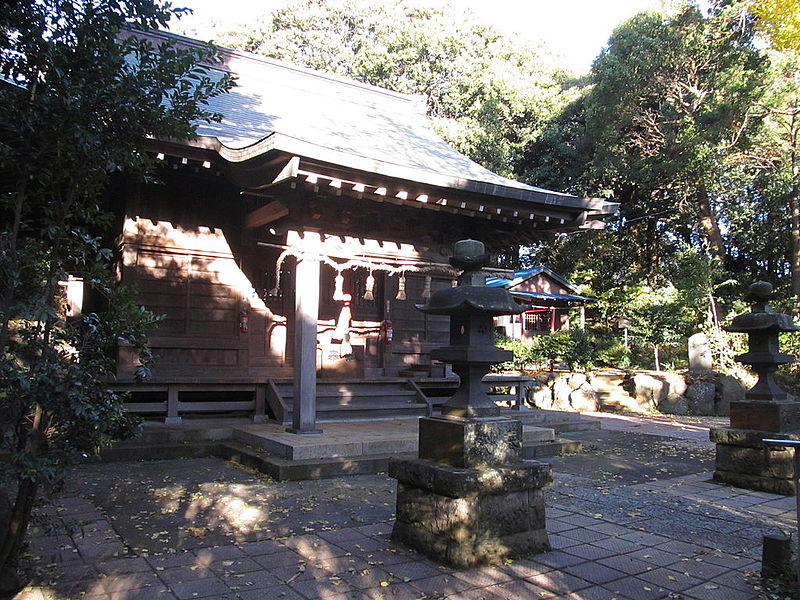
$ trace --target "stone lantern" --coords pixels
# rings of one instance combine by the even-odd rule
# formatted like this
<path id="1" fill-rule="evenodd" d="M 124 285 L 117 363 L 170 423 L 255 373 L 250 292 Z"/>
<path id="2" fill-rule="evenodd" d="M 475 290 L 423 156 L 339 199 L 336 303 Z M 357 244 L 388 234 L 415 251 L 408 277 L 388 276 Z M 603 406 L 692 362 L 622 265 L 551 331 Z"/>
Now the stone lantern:
<path id="1" fill-rule="evenodd" d="M 711 440 L 717 443 L 714 480 L 740 487 L 790 495 L 794 495 L 792 450 L 766 448 L 762 442 L 763 438 L 800 439 L 800 404 L 787 396 L 774 379 L 774 373 L 780 365 L 794 362 L 791 355 L 779 352 L 778 333 L 800 331 L 788 314 L 774 313 L 768 303 L 773 293 L 772 284 L 760 281 L 750 285 L 746 299 L 754 302 L 752 311 L 734 318 L 726 331 L 748 334 L 748 352 L 737 357 L 737 361 L 750 366 L 758 376 L 758 381 L 745 395 L 744 401 L 730 402 L 730 428 L 711 430 Z"/>
<path id="2" fill-rule="evenodd" d="M 450 315 L 450 345 L 433 351 L 431 357 L 450 363 L 461 380 L 458 390 L 442 407 L 442 416 L 419 419 L 419 459 L 392 460 L 388 473 L 398 481 L 396 520 L 392 537 L 435 560 L 460 568 L 500 562 L 510 556 L 525 555 L 549 550 L 545 523 L 543 487 L 552 481 L 550 465 L 521 459 L 522 425 L 519 421 L 499 416 L 499 409 L 488 397 L 480 381 L 492 365 L 510 359 L 511 353 L 493 346 L 493 317 L 505 314 L 518 314 L 523 310 L 504 288 L 487 288 L 480 269 L 489 261 L 482 242 L 464 239 L 455 245 L 451 264 L 463 270 L 456 287 L 439 290 L 432 295 L 427 305 L 416 307 L 425 313 Z"/>

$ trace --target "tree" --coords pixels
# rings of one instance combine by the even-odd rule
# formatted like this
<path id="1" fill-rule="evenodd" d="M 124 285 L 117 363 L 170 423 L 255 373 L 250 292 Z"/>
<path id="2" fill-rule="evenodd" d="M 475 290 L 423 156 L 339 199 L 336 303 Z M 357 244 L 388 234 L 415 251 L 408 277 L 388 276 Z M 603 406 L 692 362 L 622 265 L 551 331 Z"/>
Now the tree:
<path id="1" fill-rule="evenodd" d="M 221 43 L 319 70 L 341 75 L 403 93 L 424 95 L 429 116 L 442 136 L 455 147 L 486 167 L 506 175 L 516 175 L 522 149 L 536 137 L 546 121 L 571 96 L 563 90 L 570 76 L 550 63 L 541 51 L 505 37 L 491 27 L 479 23 L 473 15 L 445 4 L 387 0 L 296 0 L 289 5 L 266 17 L 258 26 L 235 30 L 219 38 Z"/>
<path id="2" fill-rule="evenodd" d="M 800 55 L 793 52 L 780 52 L 772 51 L 771 56 L 768 84 L 763 99 L 757 106 L 765 125 L 760 139 L 753 149 L 741 157 L 744 164 L 753 174 L 760 197 L 760 206 L 769 208 L 774 218 L 770 219 L 773 229 L 784 230 L 788 235 L 777 238 L 790 240 L 788 247 L 773 241 L 769 243 L 787 253 L 791 274 L 791 294 L 794 298 L 793 312 L 798 313 L 800 300 Z M 779 272 L 776 267 L 771 273 L 775 274 Z"/>
<path id="3" fill-rule="evenodd" d="M 617 29 L 593 67 L 595 86 L 587 98 L 587 123 L 596 144 L 591 168 L 597 185 L 613 190 L 631 218 L 673 209 L 665 226 L 680 238 L 690 243 L 693 236 L 700 236 L 709 254 L 724 259 L 725 245 L 719 225 L 719 207 L 714 205 L 727 164 L 727 156 L 751 143 L 751 134 L 758 124 L 750 110 L 760 95 L 764 60 L 751 43 L 751 33 L 738 27 L 736 7 L 716 8 L 708 18 L 701 15 L 697 8 L 689 5 L 672 18 L 650 13 L 638 15 Z M 654 252 L 662 237 L 656 228 L 644 229 L 644 243 Z"/>
<path id="4" fill-rule="evenodd" d="M 9 452 L 1 482 L 14 497 L 10 519 L 0 528 L 0 572 L 7 576 L 23 541 L 32 505 L 39 488 L 57 480 L 73 458 L 135 432 L 135 422 L 122 411 L 121 400 L 105 384 L 113 372 L 113 351 L 121 339 L 143 350 L 141 376 L 147 373 L 146 333 L 156 318 L 133 302 L 130 295 L 114 281 L 111 251 L 103 247 L 103 235 L 111 224 L 102 201 L 112 173 L 145 173 L 150 163 L 145 147 L 146 137 L 190 137 L 194 121 L 217 118 L 203 107 L 206 100 L 231 86 L 227 77 L 213 77 L 199 62 L 215 59 L 210 51 L 186 51 L 166 42 L 157 46 L 127 28 L 147 29 L 162 26 L 181 12 L 155 0 L 19 0 L 0 5 L 0 229 L 0 382 L 2 450 Z M 98 299 L 96 311 L 70 317 L 63 307 L 59 284 L 71 275 L 79 275 Z"/>
<path id="5" fill-rule="evenodd" d="M 756 18 L 755 26 L 759 32 L 767 37 L 775 49 L 786 51 L 800 51 L 800 8 L 794 0 L 753 0 L 747 4 L 750 11 Z"/>
<path id="6" fill-rule="evenodd" d="M 680 302 L 678 290 L 673 287 L 670 286 L 658 289 L 642 288 L 630 299 L 629 315 L 631 319 L 631 329 L 635 337 L 653 348 L 654 366 L 656 371 L 661 371 L 660 352 L 663 346 L 675 344 L 686 335 L 691 327 L 691 319 L 688 317 L 686 307 Z"/>
<path id="7" fill-rule="evenodd" d="M 556 254 L 550 260 L 567 264 L 567 276 L 573 271 L 599 295 L 610 292 L 610 285 L 659 288 L 671 283 L 687 264 L 686 248 L 705 253 L 713 263 L 745 273 L 756 271 L 780 255 L 776 244 L 770 244 L 762 196 L 741 157 L 752 151 L 760 138 L 764 111 L 758 108 L 764 89 L 766 58 L 752 43 L 752 31 L 742 27 L 740 5 L 714 5 L 706 17 L 688 2 L 674 14 L 641 13 L 619 27 L 593 66 L 592 79 L 580 98 L 547 125 L 543 134 L 526 150 L 524 170 L 534 184 L 568 189 L 575 193 L 608 197 L 621 202 L 620 215 L 602 232 L 576 234 L 537 250 L 536 257 Z M 730 274 L 715 269 L 719 282 L 727 280 Z M 747 220 L 755 209 L 760 218 Z"/>

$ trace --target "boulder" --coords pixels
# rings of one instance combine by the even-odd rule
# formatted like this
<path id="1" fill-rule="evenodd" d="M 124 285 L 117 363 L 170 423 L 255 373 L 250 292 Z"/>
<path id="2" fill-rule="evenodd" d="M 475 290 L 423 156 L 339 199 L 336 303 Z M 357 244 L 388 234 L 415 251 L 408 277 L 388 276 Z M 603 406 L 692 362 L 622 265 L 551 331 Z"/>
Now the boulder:
<path id="1" fill-rule="evenodd" d="M 640 373 L 633 376 L 628 384 L 627 390 L 641 410 L 648 411 L 656 410 L 661 401 L 668 396 L 669 388 L 667 383 L 664 379 L 648 374 Z"/>
<path id="2" fill-rule="evenodd" d="M 670 394 L 660 402 L 658 406 L 659 411 L 663 413 L 679 415 L 685 415 L 689 413 L 689 404 L 686 398 L 679 394 Z"/>
<path id="3" fill-rule="evenodd" d="M 587 376 L 582 373 L 573 373 L 569 375 L 567 382 L 571 389 L 576 390 L 582 388 L 587 381 Z"/>
<path id="4" fill-rule="evenodd" d="M 595 391 L 587 384 L 578 389 L 572 391 L 569 397 L 569 401 L 572 409 L 578 412 L 596 412 L 599 408 L 599 403 Z"/>
<path id="5" fill-rule="evenodd" d="M 536 388 L 530 393 L 530 403 L 537 408 L 547 410 L 552 409 L 553 405 L 553 392 L 551 388 L 543 385 Z"/>
<path id="6" fill-rule="evenodd" d="M 667 386 L 667 396 L 674 395 L 680 395 L 682 396 L 686 393 L 687 385 L 686 381 L 682 375 L 677 373 L 665 373 L 661 375 Z"/>
<path id="7" fill-rule="evenodd" d="M 716 392 L 714 414 L 721 416 L 730 416 L 730 401 L 736 402 L 745 400 L 746 387 L 738 380 L 734 377 L 727 375 L 721 375 L 716 384 Z"/>
<path id="8" fill-rule="evenodd" d="M 692 415 L 714 415 L 716 392 L 716 386 L 714 382 L 710 381 L 696 381 L 688 386 L 685 396 L 689 404 L 689 409 Z"/>
<path id="9" fill-rule="evenodd" d="M 570 395 L 573 390 L 569 385 L 566 378 L 563 377 L 558 379 L 554 382 L 552 390 L 553 396 L 552 408 L 555 410 L 571 410 Z"/>

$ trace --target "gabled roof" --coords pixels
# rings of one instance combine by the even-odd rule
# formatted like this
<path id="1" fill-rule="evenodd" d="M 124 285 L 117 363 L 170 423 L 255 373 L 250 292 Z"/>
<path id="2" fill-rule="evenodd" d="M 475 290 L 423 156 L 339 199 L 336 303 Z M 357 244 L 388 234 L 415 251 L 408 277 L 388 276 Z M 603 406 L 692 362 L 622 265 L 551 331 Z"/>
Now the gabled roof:
<path id="1" fill-rule="evenodd" d="M 546 266 L 542 265 L 514 272 L 512 279 L 493 277 L 487 278 L 486 282 L 487 286 L 512 288 L 520 284 L 524 281 L 541 273 L 544 273 L 554 279 L 564 287 L 574 292 L 578 291 L 578 287 L 568 281 L 552 269 Z"/>
<path id="2" fill-rule="evenodd" d="M 542 265 L 514 272 L 511 279 L 500 277 L 488 277 L 485 284 L 490 287 L 504 287 L 515 297 L 528 301 L 537 300 L 568 302 L 593 302 L 596 298 L 579 295 L 577 286 L 568 281 L 549 267 Z M 573 293 L 569 294 L 554 294 L 542 292 L 534 292 L 515 290 L 514 288 L 527 280 L 541 274 L 545 274 L 553 279 Z"/>
<path id="3" fill-rule="evenodd" d="M 600 227 L 599 221 L 612 215 L 618 205 L 595 198 L 584 198 L 531 186 L 501 176 L 479 165 L 451 147 L 434 132 L 425 114 L 422 98 L 397 93 L 341 77 L 238 51 L 220 48 L 224 69 L 235 75 L 237 84 L 231 92 L 211 99 L 208 108 L 225 115 L 221 123 L 199 124 L 193 145 L 212 150 L 231 163 L 245 163 L 263 156 L 281 153 L 288 157 L 300 157 L 305 162 L 330 165 L 440 188 L 442 197 L 452 190 L 503 202 L 513 210 L 513 218 L 534 220 L 534 215 L 519 215 L 517 208 L 534 210 L 545 219 L 556 218 L 555 225 Z M 142 34 L 157 40 L 172 39 L 185 46 L 202 46 L 199 41 L 163 32 Z M 256 182 L 251 167 L 247 174 L 250 187 L 264 187 L 273 181 Z M 426 197 L 427 191 L 410 191 Z M 300 170 L 311 168 L 301 164 Z"/>

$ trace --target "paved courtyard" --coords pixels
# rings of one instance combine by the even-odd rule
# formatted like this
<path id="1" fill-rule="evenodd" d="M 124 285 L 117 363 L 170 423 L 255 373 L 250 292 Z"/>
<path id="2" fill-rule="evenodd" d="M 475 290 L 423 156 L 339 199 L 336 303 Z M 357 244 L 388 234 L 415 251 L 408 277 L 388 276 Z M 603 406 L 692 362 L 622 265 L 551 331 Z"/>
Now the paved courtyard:
<path id="1" fill-rule="evenodd" d="M 547 524 L 553 551 L 492 568 L 455 572 L 391 542 L 395 482 L 382 474 L 317 481 L 277 483 L 214 458 L 79 466 L 56 501 L 37 512 L 36 529 L 27 565 L 36 575 L 17 600 L 82 598 L 95 600 L 196 599 L 420 599 L 424 598 L 497 599 L 647 600 L 651 599 L 742 600 L 759 598 L 759 592 L 745 576 L 760 569 L 760 546 L 763 533 L 794 530 L 794 499 L 711 484 L 713 445 L 706 441 L 708 420 L 658 419 L 612 415 L 603 417 L 603 430 L 569 434 L 584 441 L 584 454 L 551 459 L 557 479 L 547 492 Z"/>

